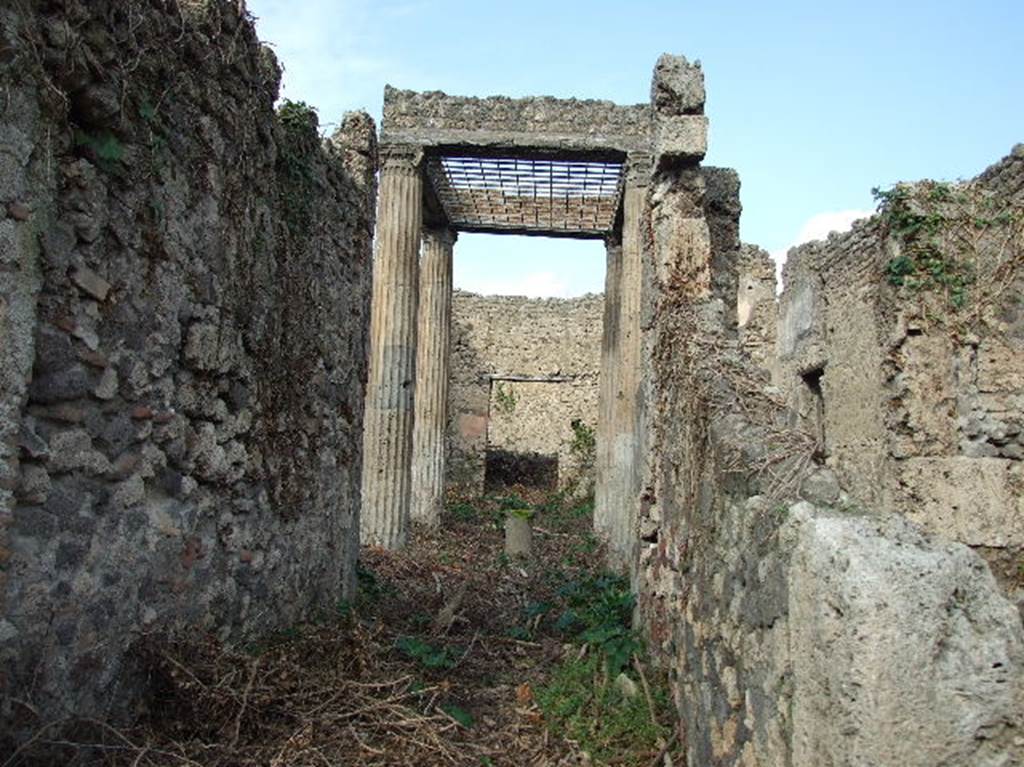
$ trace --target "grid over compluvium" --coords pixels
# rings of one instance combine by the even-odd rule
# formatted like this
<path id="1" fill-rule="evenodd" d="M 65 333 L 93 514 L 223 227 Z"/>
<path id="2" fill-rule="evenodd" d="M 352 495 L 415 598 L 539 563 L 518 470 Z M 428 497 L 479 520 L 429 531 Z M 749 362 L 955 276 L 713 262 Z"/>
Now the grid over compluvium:
<path id="1" fill-rule="evenodd" d="M 614 228 L 622 187 L 622 164 L 611 162 L 452 156 L 440 156 L 427 159 L 427 174 L 451 224 L 465 230 L 557 234 L 598 237 L 606 234 Z"/>

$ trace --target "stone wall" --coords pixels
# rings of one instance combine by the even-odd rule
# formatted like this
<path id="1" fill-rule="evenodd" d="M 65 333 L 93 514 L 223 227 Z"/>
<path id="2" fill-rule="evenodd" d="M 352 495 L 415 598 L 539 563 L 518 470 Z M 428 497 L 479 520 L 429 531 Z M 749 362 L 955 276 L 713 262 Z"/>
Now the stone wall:
<path id="1" fill-rule="evenodd" d="M 0 76 L 5 94 L 0 115 L 0 552 L 2 558 L 0 640 L 4 721 L 14 729 L 56 715 L 126 716 L 138 699 L 129 649 L 145 633 L 205 632 L 227 640 L 262 634 L 338 604 L 354 588 L 375 166 L 375 128 L 366 114 L 347 115 L 331 141 L 320 141 L 314 113 L 288 103 L 275 115 L 280 70 L 270 50 L 260 45 L 241 3 L 195 2 L 169 5 L 63 1 L 6 5 L 0 12 Z"/>
<path id="2" fill-rule="evenodd" d="M 927 183 L 898 187 L 884 213 L 854 226 L 853 231 L 792 250 L 785 268 L 786 287 L 780 302 L 776 381 L 803 422 L 820 433 L 823 453 L 856 499 L 877 508 L 903 513 L 929 531 L 972 546 L 985 554 L 1006 587 L 1021 597 L 1020 561 L 1024 550 L 1024 324 L 1020 300 L 1024 282 L 1024 147 L 1020 148 L 967 185 Z M 920 232 L 906 229 L 917 220 L 925 221 Z M 915 269 L 927 259 L 928 276 Z"/>
<path id="3" fill-rule="evenodd" d="M 689 258 L 682 258 L 677 278 L 655 289 L 652 400 L 648 401 L 650 465 L 642 499 L 640 554 L 636 576 L 642 623 L 656 652 L 668 665 L 691 764 L 742 765 L 998 765 L 1021 756 L 1018 735 L 1024 709 L 1024 637 L 1018 612 L 1001 595 L 984 561 L 964 546 L 930 539 L 899 516 L 868 512 L 853 503 L 829 470 L 815 464 L 815 436 L 790 429 L 785 405 L 746 360 L 725 324 L 720 301 L 691 294 L 686 286 L 699 282 Z"/>
<path id="4" fill-rule="evenodd" d="M 1024 640 L 1019 613 L 1001 595 L 985 563 L 965 546 L 928 538 L 900 516 L 869 513 L 852 504 L 829 471 L 808 460 L 815 440 L 785 428 L 786 411 L 769 390 L 756 391 L 761 376 L 748 367 L 734 341 L 716 330 L 716 307 L 675 308 L 663 328 L 674 350 L 660 362 L 669 381 L 654 407 L 659 423 L 656 475 L 646 497 L 657 507 L 658 525 L 646 528 L 639 570 L 640 614 L 654 650 L 668 666 L 691 764 L 742 765 L 1000 765 L 1022 757 L 1018 734 L 1024 711 Z"/>
<path id="5" fill-rule="evenodd" d="M 1024 759 L 1024 633 L 1019 612 L 1001 593 L 983 559 L 962 544 L 927 536 L 902 516 L 883 513 L 855 497 L 821 461 L 821 443 L 813 419 L 797 417 L 742 350 L 735 326 L 736 277 L 715 273 L 730 263 L 715 254 L 710 181 L 690 162 L 661 161 L 651 180 L 648 202 L 650 237 L 645 244 L 642 435 L 645 460 L 638 502 L 634 579 L 639 596 L 638 617 L 655 653 L 669 669 L 689 764 L 719 766 L 838 765 L 1006 765 Z M 794 344 L 806 335 L 821 301 L 811 286 L 800 301 L 802 309 L 780 327 L 779 344 Z M 845 366 L 842 382 L 853 409 L 869 413 L 868 360 Z M 852 317 L 841 338 L 858 350 L 874 342 L 864 333 L 871 318 Z M 854 297 L 874 288 L 874 283 L 844 275 Z M 820 361 L 811 356 L 801 372 L 813 375 Z"/>
<path id="6" fill-rule="evenodd" d="M 519 453 L 537 453 L 558 457 L 561 488 L 581 478 L 586 486 L 592 478 L 579 476 L 578 455 L 570 449 L 574 436 L 571 422 L 577 419 L 590 429 L 596 429 L 598 380 L 600 364 L 603 296 L 589 295 L 574 299 L 531 299 L 507 296 L 480 296 L 456 290 L 453 302 L 452 356 L 449 407 L 447 485 L 478 493 L 483 489 L 486 452 L 489 447 Z"/>
<path id="7" fill-rule="evenodd" d="M 742 244 L 738 267 L 737 316 L 738 338 L 741 347 L 757 366 L 769 371 L 774 364 L 778 318 L 776 298 L 776 264 L 767 252 L 754 245 Z"/>

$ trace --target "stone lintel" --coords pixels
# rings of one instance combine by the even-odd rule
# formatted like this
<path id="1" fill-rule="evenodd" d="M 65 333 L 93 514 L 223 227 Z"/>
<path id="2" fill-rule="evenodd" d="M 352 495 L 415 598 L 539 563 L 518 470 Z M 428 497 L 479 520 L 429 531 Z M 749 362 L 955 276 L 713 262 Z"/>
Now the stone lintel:
<path id="1" fill-rule="evenodd" d="M 543 229 L 544 228 L 523 228 L 508 226 L 496 226 L 465 224 L 460 224 L 454 227 L 458 232 L 492 234 L 501 234 L 532 237 L 541 237 L 558 239 L 601 240 L 607 237 L 608 233 L 604 231 Z"/>
<path id="2" fill-rule="evenodd" d="M 514 99 L 500 96 L 483 98 L 450 96 L 441 92 L 418 92 L 396 89 L 389 86 L 385 88 L 382 142 L 417 144 L 427 147 L 481 147 L 498 151 L 537 148 L 573 153 L 599 152 L 624 153 L 650 148 L 651 108 L 647 104 L 624 106 L 607 101 L 538 97 Z"/>

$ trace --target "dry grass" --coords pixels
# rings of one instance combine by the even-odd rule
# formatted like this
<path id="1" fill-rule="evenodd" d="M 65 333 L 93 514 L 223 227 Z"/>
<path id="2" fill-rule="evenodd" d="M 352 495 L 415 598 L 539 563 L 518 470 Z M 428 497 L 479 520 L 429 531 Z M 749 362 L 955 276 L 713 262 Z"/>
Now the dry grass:
<path id="1" fill-rule="evenodd" d="M 530 616 L 529 605 L 557 601 L 557 589 L 568 579 L 594 572 L 602 558 L 591 534 L 589 516 L 558 511 L 540 512 L 536 521 L 535 558 L 531 563 L 508 562 L 502 554 L 503 536 L 496 523 L 498 502 L 460 506 L 461 512 L 447 514 L 441 529 L 417 529 L 407 550 L 398 553 L 366 548 L 362 553 L 360 595 L 356 603 L 319 622 L 292 628 L 253 647 L 226 647 L 211 639 L 148 640 L 138 646 L 138 660 L 149 676 L 148 713 L 133 727 L 121 730 L 97 721 L 62 722 L 46 728 L 3 766 L 98 763 L 115 767 L 201 765 L 205 767 L 365 765 L 517 765 L 577 765 L 590 763 L 577 745 L 551 735 L 533 699 L 533 690 L 543 683 L 563 655 L 565 638 L 554 629 L 553 618 Z M 410 647 L 429 647 L 434 654 L 409 653 Z M 451 619 L 437 620 L 447 606 Z M 646 765 L 653 755 L 637 755 Z"/>

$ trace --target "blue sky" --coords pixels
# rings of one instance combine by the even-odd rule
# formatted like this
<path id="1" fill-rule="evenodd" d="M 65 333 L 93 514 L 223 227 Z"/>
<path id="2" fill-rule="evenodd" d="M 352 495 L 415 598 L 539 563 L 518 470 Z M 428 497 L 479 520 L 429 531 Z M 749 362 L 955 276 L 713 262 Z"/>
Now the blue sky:
<path id="1" fill-rule="evenodd" d="M 425 0 L 248 0 L 261 38 L 272 44 L 285 67 L 283 96 L 317 106 L 322 123 L 334 123 L 346 110 L 365 109 L 379 121 L 384 84 L 463 95 L 555 95 L 638 103 L 647 101 L 652 67 L 662 51 L 702 60 L 707 81 L 710 146 L 706 164 L 736 167 L 742 179 L 742 237 L 781 256 L 790 244 L 826 234 L 872 208 L 871 187 L 927 177 L 950 179 L 973 176 L 1024 138 L 1024 0 L 860 0 L 853 2 L 821 0 L 638 2 L 523 0 L 514 3 Z M 571 295 L 603 289 L 604 254 L 601 243 L 463 234 L 456 245 L 455 285 L 484 292 Z"/>

